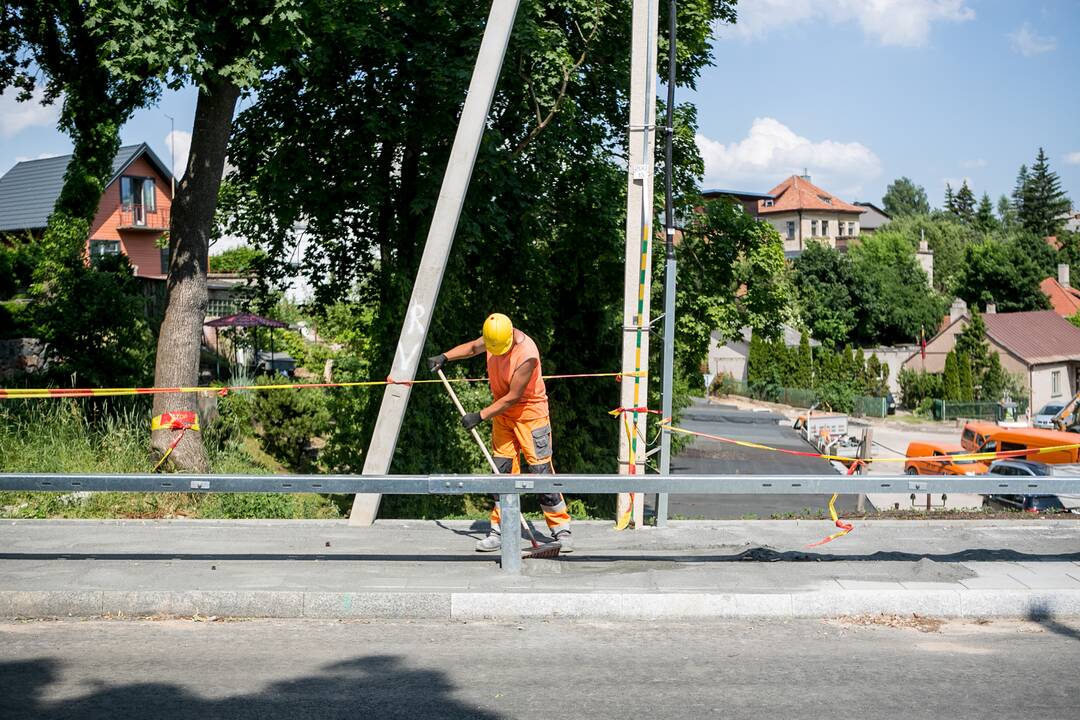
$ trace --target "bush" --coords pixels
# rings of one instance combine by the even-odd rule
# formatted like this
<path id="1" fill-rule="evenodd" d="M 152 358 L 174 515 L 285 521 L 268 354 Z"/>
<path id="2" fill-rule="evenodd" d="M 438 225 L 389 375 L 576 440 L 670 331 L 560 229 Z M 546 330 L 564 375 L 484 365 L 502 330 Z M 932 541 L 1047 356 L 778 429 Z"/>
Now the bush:
<path id="1" fill-rule="evenodd" d="M 910 410 L 920 407 L 925 399 L 939 398 L 943 396 L 943 379 L 941 374 L 928 373 L 922 370 L 915 371 L 905 368 L 900 371 L 898 377 L 901 393 L 901 400 L 904 407 Z"/>
<path id="2" fill-rule="evenodd" d="M 325 391 L 320 388 L 304 389 L 287 389 L 256 392 L 253 406 L 254 420 L 261 429 L 261 441 L 266 452 L 292 469 L 299 471 L 310 471 L 315 466 L 307 451 L 313 438 L 326 434 L 329 429 L 331 416 L 327 404 Z M 288 382 L 279 376 L 261 376 L 255 384 L 262 386 Z"/>
<path id="3" fill-rule="evenodd" d="M 227 273 L 244 274 L 254 269 L 260 261 L 265 258 L 265 254 L 259 250 L 248 246 L 238 246 L 209 257 L 209 271 L 215 273 Z"/>

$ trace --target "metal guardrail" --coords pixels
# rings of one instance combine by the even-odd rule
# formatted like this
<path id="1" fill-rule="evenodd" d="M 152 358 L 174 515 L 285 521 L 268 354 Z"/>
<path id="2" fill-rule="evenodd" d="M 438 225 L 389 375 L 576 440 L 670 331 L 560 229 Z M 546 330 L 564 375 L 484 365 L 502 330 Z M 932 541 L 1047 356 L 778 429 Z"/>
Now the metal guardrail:
<path id="1" fill-rule="evenodd" d="M 521 493 L 565 493 L 578 494 L 628 492 L 683 494 L 758 494 L 963 493 L 1009 495 L 1080 495 L 1080 476 L 1022 477 L 988 475 L 974 476 L 907 476 L 697 475 L 605 475 L 581 474 L 535 475 L 239 475 L 0 473 L 0 491 L 76 492 L 81 491 L 223 493 L 315 493 L 446 494 L 501 494 L 502 526 L 518 528 Z M 521 533 L 504 533 L 501 558 L 504 571 L 521 572 Z"/>

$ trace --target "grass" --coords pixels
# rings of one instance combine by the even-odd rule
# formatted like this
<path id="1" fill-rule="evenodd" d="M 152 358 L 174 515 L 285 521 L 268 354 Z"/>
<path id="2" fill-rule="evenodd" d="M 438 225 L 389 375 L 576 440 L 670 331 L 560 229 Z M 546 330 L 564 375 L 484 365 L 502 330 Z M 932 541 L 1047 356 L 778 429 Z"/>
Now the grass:
<path id="1" fill-rule="evenodd" d="M 82 400 L 4 401 L 0 408 L 0 472 L 105 473 L 148 473 L 153 465 L 149 451 L 149 403 L 144 397 L 135 400 L 109 404 Z M 348 513 L 346 498 L 313 494 L 62 493 L 0 492 L 0 518 L 338 518 Z M 260 450 L 252 438 L 208 444 L 212 473 L 269 474 L 283 471 L 283 467 Z"/>

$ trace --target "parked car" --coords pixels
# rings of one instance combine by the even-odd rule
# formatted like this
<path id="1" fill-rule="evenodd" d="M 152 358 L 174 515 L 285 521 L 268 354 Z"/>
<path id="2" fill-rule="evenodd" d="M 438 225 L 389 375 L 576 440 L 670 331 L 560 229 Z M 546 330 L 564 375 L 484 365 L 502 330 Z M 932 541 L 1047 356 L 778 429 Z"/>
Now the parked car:
<path id="1" fill-rule="evenodd" d="M 905 472 L 910 475 L 979 475 L 987 472 L 987 465 L 981 462 L 968 459 L 959 459 L 955 457 L 971 453 L 959 445 L 951 443 L 925 442 L 913 442 L 908 445 L 906 456 L 910 459 L 905 462 Z"/>
<path id="2" fill-rule="evenodd" d="M 1055 429 L 1053 419 L 1061 412 L 1064 407 L 1064 403 L 1048 403 L 1041 408 L 1034 416 L 1032 422 L 1033 427 L 1047 429 Z"/>
<path id="3" fill-rule="evenodd" d="M 1080 495 L 986 495 L 988 501 L 1032 512 L 1054 512 L 1067 511 L 1080 512 Z M 1052 465 L 1029 460 L 1011 459 L 996 460 L 990 465 L 989 474 L 1013 477 L 1051 477 L 1057 475 L 1080 476 L 1080 465 L 1072 464 L 1062 464 Z"/>
<path id="4" fill-rule="evenodd" d="M 888 415 L 896 415 L 897 405 L 894 394 L 892 392 L 888 392 L 886 396 L 886 411 Z"/>
<path id="5" fill-rule="evenodd" d="M 961 446 L 970 451 L 974 452 L 984 445 L 991 434 L 1001 429 L 1001 426 L 993 422 L 975 421 L 969 421 L 964 426 L 961 437 Z"/>

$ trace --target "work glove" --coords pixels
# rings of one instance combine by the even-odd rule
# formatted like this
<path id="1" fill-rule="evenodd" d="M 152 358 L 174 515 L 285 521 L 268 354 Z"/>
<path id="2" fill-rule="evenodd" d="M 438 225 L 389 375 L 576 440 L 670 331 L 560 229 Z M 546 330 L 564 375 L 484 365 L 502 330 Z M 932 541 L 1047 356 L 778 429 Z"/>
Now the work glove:
<path id="1" fill-rule="evenodd" d="M 447 358 L 445 354 L 441 354 L 428 358 L 427 360 L 429 371 L 433 373 L 441 369 L 447 361 Z"/>
<path id="2" fill-rule="evenodd" d="M 471 430 L 482 422 L 482 418 L 479 412 L 472 412 L 461 417 L 461 424 L 466 431 Z"/>

